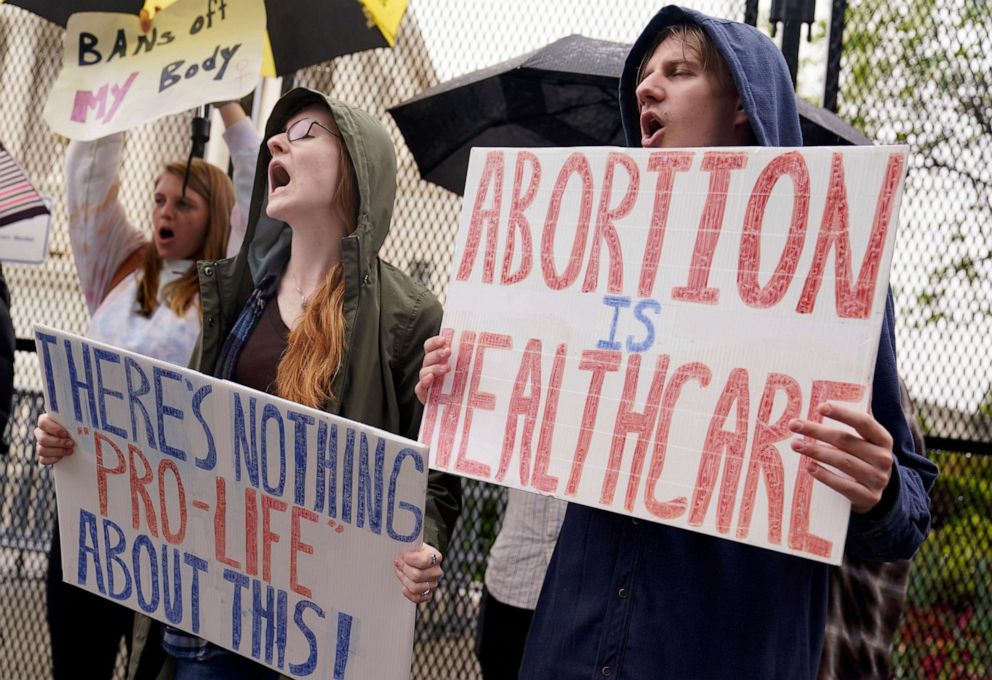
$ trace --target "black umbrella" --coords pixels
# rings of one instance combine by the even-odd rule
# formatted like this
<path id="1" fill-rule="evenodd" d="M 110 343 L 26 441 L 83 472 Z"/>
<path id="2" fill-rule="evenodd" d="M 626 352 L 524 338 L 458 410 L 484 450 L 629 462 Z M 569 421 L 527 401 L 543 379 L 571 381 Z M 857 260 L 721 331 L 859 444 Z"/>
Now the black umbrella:
<path id="1" fill-rule="evenodd" d="M 459 194 L 463 192 L 470 148 L 477 146 L 538 147 L 589 145 L 623 145 L 623 133 L 618 114 L 616 89 L 628 45 L 572 35 L 532 52 L 429 88 L 415 97 L 389 110 L 416 159 L 422 177 Z"/>
<path id="2" fill-rule="evenodd" d="M 369 18 L 360 0 L 265 0 L 268 35 L 272 51 L 274 72 L 263 72 L 263 75 L 286 75 L 305 67 L 345 55 L 389 45 L 381 30 Z M 64 27 L 72 13 L 88 11 L 117 12 L 138 15 L 145 5 L 145 0 L 6 0 L 7 4 L 18 6 Z M 160 3 L 166 7 L 172 1 Z"/>
<path id="3" fill-rule="evenodd" d="M 571 35 L 535 51 L 432 87 L 409 100 L 389 109 L 417 163 L 423 178 L 461 195 L 471 147 L 536 147 L 625 145 L 619 114 L 618 81 L 630 45 Z M 832 113 L 797 98 L 804 141 L 807 146 L 871 144 L 866 137 Z"/>
<path id="4" fill-rule="evenodd" d="M 61 26 L 65 27 L 71 13 L 96 11 L 101 12 L 113 12 L 138 14 L 144 5 L 144 0 L 6 0 L 6 4 L 20 7 Z"/>

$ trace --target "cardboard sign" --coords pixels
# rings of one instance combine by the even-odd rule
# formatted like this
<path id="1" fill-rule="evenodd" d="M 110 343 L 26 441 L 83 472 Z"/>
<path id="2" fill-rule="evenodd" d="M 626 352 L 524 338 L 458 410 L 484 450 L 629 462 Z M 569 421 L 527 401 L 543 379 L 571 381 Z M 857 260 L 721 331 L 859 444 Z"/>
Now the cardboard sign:
<path id="1" fill-rule="evenodd" d="M 811 416 L 817 404 L 829 400 L 867 409 L 908 151 L 904 147 L 796 149 L 746 148 L 655 150 L 597 148 L 532 150 L 473 148 L 443 325 L 452 347 L 451 372 L 432 392 L 420 438 L 432 446 L 432 464 L 438 469 L 830 563 L 841 562 L 850 502 L 812 479 L 791 446 L 790 419 Z"/>
<path id="2" fill-rule="evenodd" d="M 48 200 L 40 196 L 24 171 L 1 143 L 0 145 L 0 261 L 37 264 L 43 261 L 47 253 L 47 245 L 51 219 L 51 208 Z"/>
<path id="3" fill-rule="evenodd" d="M 403 597 L 392 569 L 395 556 L 421 545 L 427 470 L 426 448 L 397 436 L 169 364 L 39 326 L 34 331 L 44 377 L 46 408 L 73 435 L 77 450 L 54 467 L 65 580 L 297 678 L 368 679 L 409 677 L 415 607 Z"/>
<path id="4" fill-rule="evenodd" d="M 91 140 L 171 114 L 215 101 L 239 99 L 255 87 L 261 63 L 266 24 L 263 0 L 179 0 L 156 15 L 150 29 L 144 33 L 138 15 L 89 12 L 75 13 L 69 19 L 64 37 L 63 68 L 50 93 L 43 116 L 55 132 L 74 139 Z"/>

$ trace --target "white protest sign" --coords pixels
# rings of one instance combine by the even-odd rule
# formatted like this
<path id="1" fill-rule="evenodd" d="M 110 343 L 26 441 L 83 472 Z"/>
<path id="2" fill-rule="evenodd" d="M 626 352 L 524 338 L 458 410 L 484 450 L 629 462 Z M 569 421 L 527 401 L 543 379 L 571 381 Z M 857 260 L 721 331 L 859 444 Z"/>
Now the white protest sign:
<path id="1" fill-rule="evenodd" d="M 115 13 L 81 12 L 70 16 L 64 36 L 63 67 L 46 101 L 44 117 L 54 131 L 73 139 L 91 140 L 210 102 L 241 98 L 256 86 L 262 55 L 266 25 L 263 0 L 179 0 L 156 14 L 148 32 L 143 32 L 138 15 Z"/>
<path id="2" fill-rule="evenodd" d="M 813 480 L 791 445 L 790 419 L 811 416 L 818 403 L 831 400 L 867 409 L 884 305 L 907 154 L 905 147 L 793 149 L 749 148 L 654 150 L 597 148 L 530 150 L 473 148 L 443 325 L 451 341 L 453 370 L 433 390 L 420 432 L 438 469 L 830 563 L 841 561 L 850 507 L 846 499 Z"/>
<path id="3" fill-rule="evenodd" d="M 421 544 L 427 469 L 426 447 L 400 437 L 192 371 L 37 325 L 35 334 L 44 377 L 47 410 L 73 435 L 77 450 L 54 467 L 65 580 L 297 678 L 347 680 L 409 677 L 415 606 L 403 597 L 392 566 L 394 557 Z"/>
<path id="4" fill-rule="evenodd" d="M 47 255 L 52 215 L 48 212 L 0 226 L 0 261 L 25 264 L 41 264 Z"/>

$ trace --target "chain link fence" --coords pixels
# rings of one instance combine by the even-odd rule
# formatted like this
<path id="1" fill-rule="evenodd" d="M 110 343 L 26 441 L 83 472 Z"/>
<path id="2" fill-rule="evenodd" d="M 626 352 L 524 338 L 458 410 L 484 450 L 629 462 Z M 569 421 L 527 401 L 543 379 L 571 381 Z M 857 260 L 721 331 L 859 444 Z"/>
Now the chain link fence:
<path id="1" fill-rule="evenodd" d="M 992 217 L 992 8 L 977 0 L 855 0 L 848 5 L 836 101 L 839 114 L 879 143 L 908 143 L 913 151 L 892 278 L 898 309 L 900 367 L 915 398 L 932 455 L 943 471 L 933 495 L 934 531 L 912 564 L 905 610 L 893 650 L 893 675 L 910 678 L 992 678 L 992 513 L 992 358 L 990 318 Z M 437 83 L 539 47 L 571 33 L 629 42 L 662 3 L 632 0 L 619 4 L 587 0 L 548 2 L 455 3 L 444 0 L 412 0 L 394 48 L 352 55 L 299 72 L 294 81 L 367 108 L 388 126 L 398 151 L 398 187 L 392 232 L 384 247 L 384 257 L 423 281 L 443 299 L 461 204 L 460 197 L 420 179 L 415 163 L 386 109 Z M 61 30 L 19 9 L 0 4 L 0 75 L 5 103 L 0 139 L 54 206 L 49 258 L 40 266 L 5 267 L 14 300 L 13 313 L 18 338 L 29 338 L 34 321 L 85 333 L 87 319 L 68 245 L 62 169 L 67 141 L 50 133 L 40 114 L 61 62 Z M 0 678 L 48 678 L 50 671 L 43 584 L 55 502 L 49 473 L 33 463 L 31 430 L 41 408 L 38 366 L 33 352 L 17 352 L 18 404 L 10 427 L 11 455 L 0 461 Z M 497 530 L 506 495 L 497 487 L 472 482 L 465 485 L 465 506 L 446 558 L 447 574 L 432 606 L 419 608 L 414 657 L 415 678 L 477 678 L 473 633 L 487 553 Z M 186 157 L 191 116 L 184 113 L 141 126 L 127 135 L 120 197 L 136 224 L 148 222 L 150 189 L 164 161 Z M 821 91 L 827 55 L 827 0 L 820 0 L 812 42 L 802 44 L 799 90 L 805 97 Z M 745 0 L 686 3 L 714 15 L 744 19 Z M 767 2 L 757 12 L 758 27 L 768 31 Z"/>

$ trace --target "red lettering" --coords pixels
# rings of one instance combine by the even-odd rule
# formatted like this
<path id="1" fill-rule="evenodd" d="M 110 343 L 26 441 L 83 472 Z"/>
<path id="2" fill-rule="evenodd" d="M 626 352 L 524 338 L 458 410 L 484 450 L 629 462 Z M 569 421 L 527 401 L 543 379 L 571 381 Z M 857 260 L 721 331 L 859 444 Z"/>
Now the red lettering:
<path id="1" fill-rule="evenodd" d="M 235 569 L 240 569 L 240 563 L 226 556 L 226 480 L 218 475 L 215 479 L 215 498 L 214 531 L 215 556 L 216 560 Z"/>
<path id="2" fill-rule="evenodd" d="M 828 254 L 835 246 L 835 302 L 838 316 L 845 318 L 867 318 L 871 312 L 873 294 L 899 181 L 903 173 L 904 157 L 899 154 L 891 154 L 879 194 L 871 232 L 857 281 L 852 287 L 851 259 L 849 239 L 849 213 L 845 187 L 842 155 L 836 151 L 833 155 L 828 193 L 811 268 L 796 308 L 799 313 L 811 313 L 821 284 Z"/>
<path id="3" fill-rule="evenodd" d="M 563 343 L 557 346 L 548 387 L 548 395 L 543 416 L 533 474 L 531 482 L 533 487 L 541 491 L 551 493 L 556 491 L 559 479 L 548 474 L 554 425 L 557 413 L 561 385 L 564 373 L 565 360 L 567 355 L 567 345 Z"/>
<path id="4" fill-rule="evenodd" d="M 682 301 L 709 304 L 717 304 L 719 300 L 719 289 L 706 287 L 714 253 L 722 227 L 731 172 L 745 167 L 747 162 L 747 154 L 743 152 L 708 152 L 704 156 L 700 169 L 711 173 L 706 201 L 704 206 L 694 247 L 687 286 L 673 288 L 672 293 L 674 299 Z"/>
<path id="5" fill-rule="evenodd" d="M 775 445 L 792 434 L 786 425 L 799 414 L 802 398 L 798 383 L 792 378 L 784 374 L 770 373 L 767 379 L 759 406 L 752 447 L 736 536 L 742 539 L 747 536 L 754 507 L 759 474 L 763 475 L 768 499 L 768 542 L 781 544 L 783 504 L 784 500 L 784 473 L 781 457 Z M 777 391 L 784 391 L 787 401 L 781 417 L 773 424 L 768 425 Z"/>
<path id="6" fill-rule="evenodd" d="M 583 293 L 595 290 L 597 286 L 601 243 L 605 240 L 609 255 L 608 291 L 612 293 L 620 293 L 622 289 L 623 268 L 621 243 L 615 227 L 614 221 L 627 215 L 633 208 L 637 197 L 640 180 L 637 164 L 628 154 L 612 152 L 608 154 L 604 183 L 601 193 L 594 234 L 585 279 L 582 287 Z M 627 174 L 627 188 L 619 204 L 614 208 L 609 207 L 610 199 L 612 194 L 615 170 L 618 165 L 623 166 Z"/>
<path id="7" fill-rule="evenodd" d="M 255 490 L 249 487 L 245 489 L 245 532 L 246 556 L 245 569 L 248 575 L 255 577 L 258 573 L 257 557 L 258 553 L 258 542 L 257 497 Z"/>
<path id="8" fill-rule="evenodd" d="M 520 484 L 529 485 L 532 442 L 541 396 L 541 370 L 542 344 L 539 339 L 532 338 L 527 343 L 514 384 L 509 404 L 502 451 L 496 481 L 503 482 L 513 454 L 516 437 L 518 418 L 524 417 L 523 431 L 521 435 L 520 476 Z M 529 389 L 529 395 L 524 395 Z"/>
<path id="9" fill-rule="evenodd" d="M 655 490 L 663 470 L 674 410 L 684 385 L 690 380 L 697 380 L 703 388 L 708 387 L 713 372 L 705 365 L 698 361 L 678 367 L 666 388 L 662 401 L 651 462 L 645 492 L 645 505 L 649 512 L 662 519 L 674 519 L 684 514 L 688 506 L 688 500 L 684 497 L 677 497 L 668 501 L 658 501 Z"/>
<path id="10" fill-rule="evenodd" d="M 522 150 L 518 152 L 515 168 L 513 192 L 507 226 L 508 237 L 501 275 L 501 284 L 508 285 L 516 283 L 526 278 L 532 269 L 532 237 L 529 222 L 522 212 L 533 202 L 540 183 L 541 167 L 539 157 L 528 151 Z M 516 244 L 516 235 L 519 230 L 521 241 L 521 261 L 517 272 L 510 273 Z M 525 193 L 521 195 L 523 172 L 525 163 L 530 165 L 531 169 L 530 181 Z"/>
<path id="11" fill-rule="evenodd" d="M 495 394 L 479 391 L 483 370 L 486 349 L 510 349 L 512 345 L 511 337 L 507 335 L 484 332 L 479 335 L 479 340 L 476 351 L 463 426 L 461 444 L 455 464 L 455 470 L 461 472 L 486 478 L 491 477 L 491 470 L 489 466 L 469 458 L 467 451 L 474 409 L 495 410 Z"/>
<path id="12" fill-rule="evenodd" d="M 829 557 L 833 543 L 809 532 L 809 517 L 814 479 L 808 472 L 804 456 L 798 468 L 794 488 L 792 506 L 790 516 L 789 547 L 823 557 Z M 809 410 L 807 419 L 816 422 L 822 422 L 823 417 L 816 409 L 822 403 L 833 400 L 859 402 L 865 394 L 865 387 L 856 384 L 827 381 L 814 381 L 812 386 Z"/>
<path id="13" fill-rule="evenodd" d="M 186 495 L 178 467 L 175 462 L 169 459 L 162 459 L 159 464 L 158 471 L 158 481 L 162 534 L 166 541 L 173 544 L 179 544 L 184 540 L 187 523 L 187 510 Z M 172 531 L 168 507 L 166 500 L 166 494 L 165 479 L 167 470 L 174 477 L 179 510 L 179 531 Z"/>
<path id="14" fill-rule="evenodd" d="M 765 167 L 758 178 L 752 191 L 745 214 L 738 267 L 738 291 L 743 302 L 751 307 L 769 308 L 782 300 L 796 271 L 803 246 L 808 219 L 810 181 L 807 167 L 800 152 L 793 151 L 778 156 Z M 786 243 L 777 265 L 767 285 L 762 287 L 759 282 L 762 227 L 767 204 L 776 183 L 783 175 L 788 175 L 793 181 L 793 209 Z"/>
<path id="15" fill-rule="evenodd" d="M 123 474 L 126 469 L 126 459 L 121 450 L 106 436 L 98 432 L 94 432 L 94 440 L 96 460 L 96 469 L 99 505 L 101 515 L 108 516 L 108 502 L 107 477 L 112 474 Z M 104 463 L 104 443 L 110 446 L 117 456 L 118 462 L 115 467 L 109 468 Z"/>
<path id="16" fill-rule="evenodd" d="M 720 533 L 727 533 L 730 528 L 748 436 L 749 396 L 748 371 L 742 368 L 735 368 L 731 372 L 717 404 L 708 429 L 693 494 L 689 525 L 702 526 L 708 510 L 720 465 L 720 460 L 725 451 L 722 480 L 717 511 L 717 528 Z M 733 431 L 723 429 L 733 405 L 736 404 L 735 427 Z"/>
<path id="17" fill-rule="evenodd" d="M 548 287 L 553 290 L 562 290 L 572 285 L 579 275 L 591 217 L 593 184 L 589 162 L 585 155 L 578 151 L 570 155 L 562 167 L 554 187 L 542 235 L 541 254 L 542 272 Z M 581 182 L 580 208 L 568 264 L 562 274 L 557 273 L 554 256 L 554 242 L 562 201 L 569 179 L 577 174 Z"/>
<path id="18" fill-rule="evenodd" d="M 639 488 L 645 455 L 656 421 L 670 359 L 668 355 L 658 356 L 644 411 L 640 413 L 631 410 L 635 397 L 640 361 L 640 355 L 635 354 L 630 356 L 622 397 L 615 424 L 607 477 L 612 476 L 609 492 L 609 501 L 601 497 L 601 502 L 611 502 L 616 479 L 612 464 L 615 456 L 618 468 L 622 456 L 626 435 L 630 433 L 637 433 L 637 438 L 625 500 L 625 508 L 629 511 L 633 510 L 634 501 Z"/>
<path id="19" fill-rule="evenodd" d="M 658 172 L 651 220 L 647 242 L 642 262 L 639 286 L 639 295 L 646 298 L 652 296 L 657 271 L 660 260 L 671 200 L 673 186 L 676 172 L 684 172 L 690 169 L 694 152 L 662 152 L 652 153 L 648 162 L 649 171 Z"/>
<path id="20" fill-rule="evenodd" d="M 152 481 L 153 471 L 147 459 L 141 450 L 135 445 L 128 443 L 128 454 L 129 482 L 131 498 L 132 516 L 132 525 L 135 530 L 140 530 L 140 522 L 139 497 L 144 506 L 145 519 L 148 533 L 153 537 L 158 538 L 157 522 L 151 498 L 146 487 Z M 137 464 L 140 460 L 144 473 L 137 475 Z"/>
<path id="21" fill-rule="evenodd" d="M 484 258 L 482 281 L 488 283 L 492 283 L 495 266 L 496 250 L 503 184 L 505 159 L 503 151 L 490 151 L 487 156 L 472 212 L 463 256 L 456 276 L 457 280 L 465 280 L 471 275 L 480 243 L 483 226 L 486 225 L 486 250 Z M 493 195 L 490 208 L 484 210 L 483 205 L 489 195 L 491 187 Z"/>
<path id="22" fill-rule="evenodd" d="M 442 392 L 442 381 L 438 380 L 433 383 L 423 421 L 421 438 L 424 443 L 430 443 L 438 410 L 441 409 L 441 430 L 437 446 L 432 451 L 435 463 L 439 467 L 444 468 L 448 466 L 453 447 L 465 392 L 468 380 L 468 374 L 475 341 L 475 333 L 471 331 L 463 331 L 456 356 L 450 392 L 446 393 Z M 440 335 L 452 343 L 453 329 L 443 329 Z"/>
<path id="23" fill-rule="evenodd" d="M 300 538 L 301 529 L 300 522 L 301 517 L 313 523 L 318 522 L 319 516 L 313 511 L 294 505 L 291 511 L 291 539 L 290 562 L 290 585 L 292 590 L 303 597 L 312 598 L 312 590 L 298 582 L 298 553 L 303 553 L 309 555 L 315 554 L 313 545 L 305 543 Z"/>
<path id="24" fill-rule="evenodd" d="M 581 422 L 579 435 L 565 492 L 568 496 L 574 496 L 580 482 L 598 412 L 598 408 L 606 372 L 614 372 L 620 369 L 622 354 L 616 351 L 586 350 L 582 355 L 579 366 L 579 370 L 592 371 Z"/>
<path id="25" fill-rule="evenodd" d="M 286 502 L 265 494 L 261 494 L 262 526 L 262 554 L 263 562 L 262 579 L 271 583 L 271 544 L 280 542 L 280 536 L 271 530 L 271 511 L 285 512 L 288 506 Z"/>

